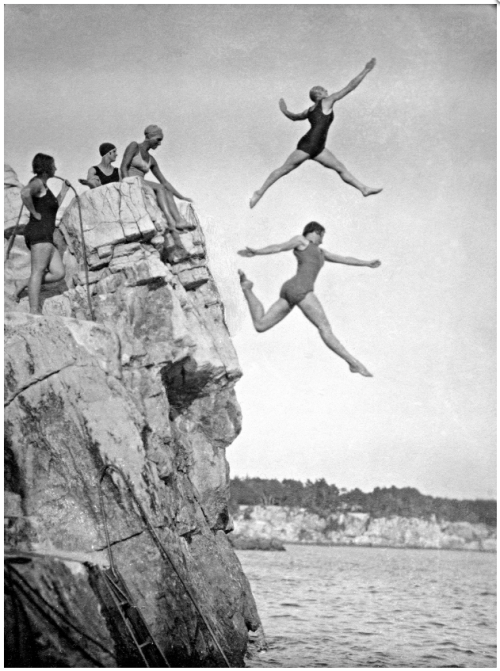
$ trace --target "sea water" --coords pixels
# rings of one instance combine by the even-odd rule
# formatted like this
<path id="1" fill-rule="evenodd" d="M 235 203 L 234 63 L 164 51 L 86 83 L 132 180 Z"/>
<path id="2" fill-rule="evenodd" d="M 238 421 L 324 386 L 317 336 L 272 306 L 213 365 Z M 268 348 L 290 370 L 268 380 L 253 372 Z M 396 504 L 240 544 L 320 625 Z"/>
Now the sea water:
<path id="1" fill-rule="evenodd" d="M 447 667 L 496 667 L 496 554 L 478 552 L 373 548 L 287 545 L 286 552 L 238 551 L 238 556 L 249 579 L 269 645 L 268 652 L 250 651 L 246 664 L 250 667 L 310 667 L 353 668 L 359 667 L 420 668 Z"/>

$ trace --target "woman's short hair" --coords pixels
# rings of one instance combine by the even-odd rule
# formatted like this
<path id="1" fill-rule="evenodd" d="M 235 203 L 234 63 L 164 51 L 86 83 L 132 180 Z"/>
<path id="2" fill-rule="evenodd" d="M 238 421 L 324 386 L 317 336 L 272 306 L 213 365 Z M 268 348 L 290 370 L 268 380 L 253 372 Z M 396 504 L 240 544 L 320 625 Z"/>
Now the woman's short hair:
<path id="1" fill-rule="evenodd" d="M 320 94 L 321 94 L 325 91 L 324 87 L 320 86 L 315 86 L 310 90 L 309 94 L 310 98 L 313 102 L 317 102 L 318 99 Z"/>
<path id="2" fill-rule="evenodd" d="M 32 164 L 32 170 L 36 175 L 40 175 L 44 173 L 50 173 L 52 169 L 54 163 L 54 159 L 52 156 L 46 155 L 42 153 L 37 153 L 33 159 Z"/>
<path id="3" fill-rule="evenodd" d="M 314 222 L 309 222 L 304 228 L 302 235 L 305 236 L 310 233 L 315 232 L 319 234 L 321 234 L 325 232 L 325 228 L 320 224 L 317 222 L 312 221 Z"/>
<path id="4" fill-rule="evenodd" d="M 164 132 L 162 130 L 158 125 L 152 124 L 146 127 L 144 131 L 145 137 L 149 137 L 161 134 Z"/>

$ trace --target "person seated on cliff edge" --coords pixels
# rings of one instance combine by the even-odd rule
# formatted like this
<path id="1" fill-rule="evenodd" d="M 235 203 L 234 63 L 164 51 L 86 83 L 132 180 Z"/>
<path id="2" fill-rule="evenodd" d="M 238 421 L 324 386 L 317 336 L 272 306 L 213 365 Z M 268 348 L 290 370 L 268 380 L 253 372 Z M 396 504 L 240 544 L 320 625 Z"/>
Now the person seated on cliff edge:
<path id="1" fill-rule="evenodd" d="M 193 229 L 192 225 L 185 221 L 178 210 L 174 197 L 192 203 L 192 199 L 181 195 L 166 179 L 160 170 L 157 161 L 149 152 L 159 147 L 163 140 L 163 130 L 158 126 L 153 124 L 147 126 L 144 131 L 145 139 L 142 143 L 131 142 L 125 150 L 120 169 L 122 177 L 136 176 L 140 177 L 144 189 L 154 191 L 157 202 L 165 217 L 167 224 L 176 244 L 181 243 L 176 230 Z M 159 183 L 146 180 L 145 176 L 150 170 Z"/>
<path id="2" fill-rule="evenodd" d="M 364 261 L 354 258 L 337 255 L 320 248 L 326 229 L 317 222 L 310 222 L 305 226 L 302 235 L 296 235 L 285 243 L 270 245 L 260 249 L 248 247 L 237 252 L 242 257 L 251 257 L 293 250 L 298 263 L 297 274 L 282 285 L 279 299 L 265 312 L 263 305 L 253 292 L 253 284 L 241 270 L 238 271 L 243 292 L 249 307 L 251 318 L 257 332 L 263 332 L 275 326 L 289 314 L 296 305 L 307 318 L 318 330 L 325 345 L 347 363 L 352 373 L 358 373 L 366 377 L 373 377 L 363 364 L 353 357 L 333 334 L 330 324 L 321 304 L 314 291 L 314 283 L 325 261 L 355 266 L 363 266 L 377 269 L 381 264 L 380 260 Z"/>
<path id="3" fill-rule="evenodd" d="M 57 198 L 47 186 L 47 180 L 55 176 L 56 168 L 53 156 L 37 153 L 32 162 L 32 168 L 35 176 L 21 191 L 21 197 L 24 205 L 30 213 L 30 217 L 25 229 L 24 236 L 26 244 L 31 253 L 31 272 L 30 277 L 16 282 L 14 298 L 19 301 L 22 291 L 28 287 L 30 314 L 41 314 L 40 297 L 41 285 L 61 281 L 65 276 L 65 270 L 60 253 L 54 242 L 54 232 L 56 228 L 56 217 L 57 211 L 71 185 L 66 179 Z"/>
<path id="4" fill-rule="evenodd" d="M 90 167 L 86 179 L 79 179 L 80 183 L 90 187 L 91 189 L 111 183 L 120 181 L 120 172 L 117 167 L 113 167 L 112 164 L 117 158 L 117 149 L 112 143 L 106 142 L 100 145 L 99 150 L 101 161 L 98 165 Z"/>

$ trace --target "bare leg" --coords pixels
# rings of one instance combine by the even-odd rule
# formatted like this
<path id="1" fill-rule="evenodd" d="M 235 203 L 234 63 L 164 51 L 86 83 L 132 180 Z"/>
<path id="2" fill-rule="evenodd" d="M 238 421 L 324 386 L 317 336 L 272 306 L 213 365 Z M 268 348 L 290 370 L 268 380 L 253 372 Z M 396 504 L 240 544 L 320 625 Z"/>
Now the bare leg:
<path id="1" fill-rule="evenodd" d="M 182 221 L 172 196 L 161 184 L 145 180 L 144 179 L 145 184 L 153 189 L 159 206 L 163 213 L 167 222 L 168 229 L 174 240 L 174 244 L 178 247 L 182 247 L 182 243 L 179 235 L 177 231 L 177 223 L 173 213 L 174 211 L 181 221 Z M 166 194 L 170 196 L 173 207 L 173 209 L 169 203 L 169 199 Z"/>
<path id="2" fill-rule="evenodd" d="M 353 186 L 361 192 L 365 196 L 373 195 L 382 191 L 382 188 L 376 188 L 365 186 L 350 173 L 345 167 L 326 147 L 320 154 L 313 159 L 325 167 L 335 170 L 339 175 L 343 181 Z"/>
<path id="3" fill-rule="evenodd" d="M 28 293 L 29 297 L 30 313 L 35 314 L 41 314 L 40 301 L 40 291 L 42 283 L 47 283 L 56 282 L 64 278 L 65 272 L 60 255 L 58 251 L 53 244 L 46 242 L 33 244 L 31 248 L 31 273 L 28 284 Z"/>
<path id="4" fill-rule="evenodd" d="M 271 306 L 266 313 L 262 304 L 257 298 L 252 290 L 254 284 L 248 280 L 243 272 L 239 270 L 240 281 L 244 295 L 247 301 L 254 326 L 257 332 L 263 332 L 270 329 L 277 324 L 289 314 L 292 308 L 289 305 L 286 300 L 281 298 Z"/>
<path id="5" fill-rule="evenodd" d="M 151 188 L 152 188 L 155 193 L 158 205 L 162 211 L 170 228 L 170 229 L 174 229 L 176 224 L 176 220 L 172 213 L 167 200 L 166 194 L 166 190 L 163 185 L 155 182 L 144 180 L 144 183 Z"/>
<path id="6" fill-rule="evenodd" d="M 311 291 L 298 305 L 306 317 L 317 327 L 321 337 L 327 346 L 334 352 L 348 363 L 351 372 L 360 374 L 367 377 L 373 377 L 371 373 L 356 359 L 351 355 L 333 334 L 331 327 L 320 302 L 316 295 Z"/>
<path id="7" fill-rule="evenodd" d="M 306 160 L 310 158 L 309 154 L 303 151 L 296 149 L 286 160 L 283 165 L 272 172 L 266 180 L 261 188 L 254 193 L 250 201 L 250 208 L 254 207 L 262 197 L 269 187 L 282 177 L 291 172 Z"/>
<path id="8" fill-rule="evenodd" d="M 177 208 L 177 205 L 171 192 L 167 189 L 163 188 L 165 195 L 165 199 L 167 203 L 167 206 L 175 222 L 175 226 L 180 230 L 186 228 L 186 224 L 179 211 Z"/>
<path id="9" fill-rule="evenodd" d="M 43 277 L 43 284 L 58 282 L 64 278 L 66 274 L 64 264 L 63 264 L 61 255 L 58 249 L 55 246 L 50 260 L 49 266 L 47 271 Z"/>

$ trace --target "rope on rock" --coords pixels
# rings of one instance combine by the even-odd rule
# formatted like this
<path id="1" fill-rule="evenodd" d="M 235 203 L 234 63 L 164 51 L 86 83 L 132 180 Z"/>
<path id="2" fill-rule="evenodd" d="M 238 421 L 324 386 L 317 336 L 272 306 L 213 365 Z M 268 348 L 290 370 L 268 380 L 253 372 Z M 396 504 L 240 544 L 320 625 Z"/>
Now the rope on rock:
<path id="1" fill-rule="evenodd" d="M 58 176 L 54 176 L 55 178 L 67 183 L 74 193 L 76 198 L 78 208 L 80 229 L 81 235 L 82 248 L 83 264 L 84 262 L 85 279 L 87 298 L 91 319 L 93 321 L 95 321 L 95 317 L 90 294 L 89 283 L 89 276 L 87 258 L 86 246 L 84 232 L 80 199 L 76 190 L 70 182 Z"/>
<path id="2" fill-rule="evenodd" d="M 82 639 L 86 639 L 106 653 L 113 656 L 112 651 L 107 649 L 103 644 L 83 631 L 80 627 L 69 620 L 67 616 L 56 609 L 41 595 L 39 591 L 35 588 L 17 571 L 13 565 L 19 559 L 7 556 L 4 560 L 4 568 L 7 580 L 5 587 L 9 594 L 24 608 L 19 598 L 21 594 L 26 601 L 70 643 L 73 648 L 77 650 L 97 667 L 105 666 L 89 652 L 81 643 Z M 74 632 L 75 636 L 70 636 L 70 631 Z"/>
<path id="3" fill-rule="evenodd" d="M 223 658 L 225 665 L 229 668 L 231 667 L 230 663 L 219 642 L 209 622 L 202 612 L 191 589 L 182 577 L 170 555 L 159 538 L 145 511 L 137 497 L 128 479 L 121 469 L 109 463 L 102 469 L 99 481 L 99 496 L 101 513 L 103 520 L 110 564 L 112 570 L 116 571 L 112 556 L 111 548 L 107 523 L 107 518 L 104 507 L 104 502 L 102 488 L 102 482 L 108 471 L 114 471 L 122 478 L 133 499 L 148 530 L 162 557 L 168 561 L 186 592 L 199 615 L 203 621 L 217 649 Z"/>

